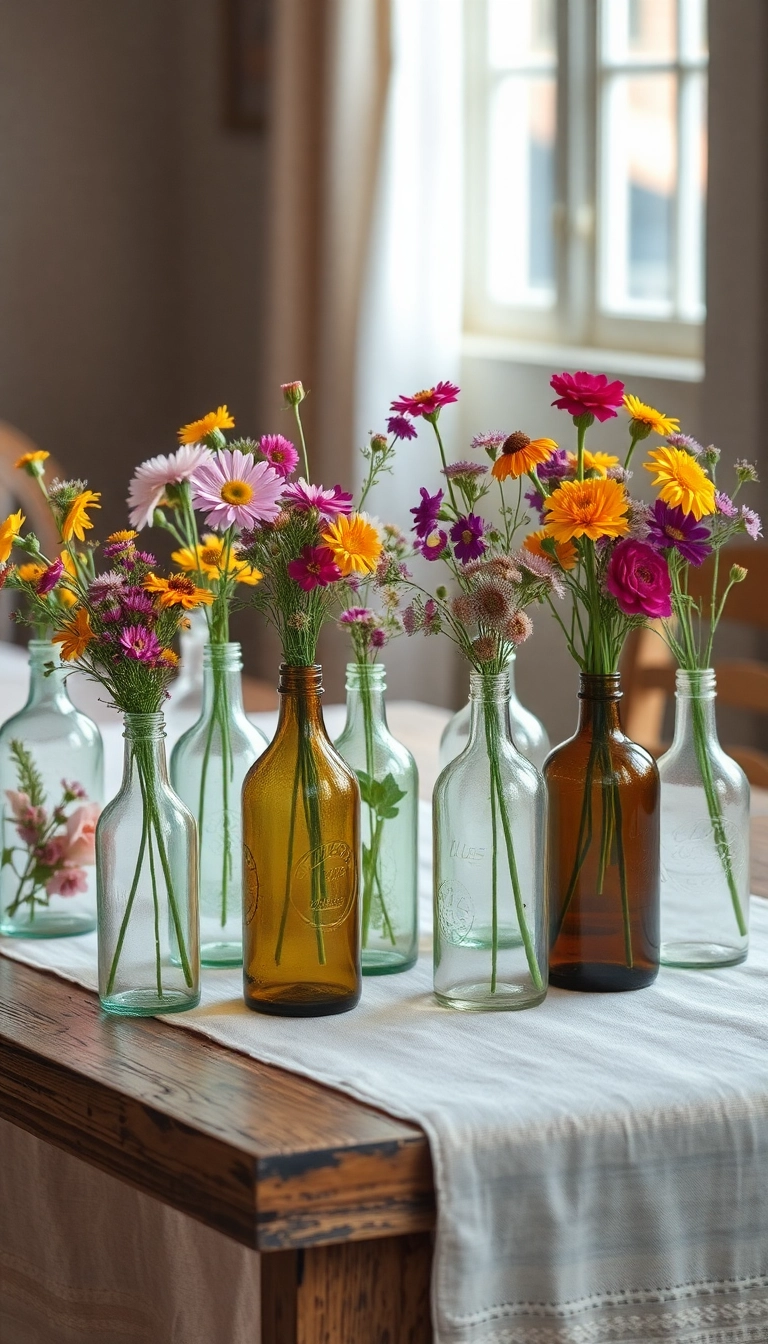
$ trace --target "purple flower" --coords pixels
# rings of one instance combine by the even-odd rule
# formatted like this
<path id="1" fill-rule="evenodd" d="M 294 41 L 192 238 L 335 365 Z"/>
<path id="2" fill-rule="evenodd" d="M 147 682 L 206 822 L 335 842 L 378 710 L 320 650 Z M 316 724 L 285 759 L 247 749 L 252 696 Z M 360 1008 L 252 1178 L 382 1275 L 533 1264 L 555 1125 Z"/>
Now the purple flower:
<path id="1" fill-rule="evenodd" d="M 352 494 L 345 493 L 338 484 L 328 489 L 318 485 L 308 483 L 303 477 L 287 485 L 282 499 L 299 511 L 308 511 L 314 507 L 326 521 L 332 521 L 340 515 L 349 515 L 352 510 Z"/>
<path id="2" fill-rule="evenodd" d="M 394 436 L 396 440 L 405 440 L 412 439 L 417 437 L 417 430 L 410 420 L 404 415 L 392 415 L 387 420 L 387 426 L 388 432 Z"/>
<path id="3" fill-rule="evenodd" d="M 416 616 L 413 604 L 409 604 L 402 612 L 402 622 L 406 635 L 410 636 L 414 634 L 416 629 Z"/>
<path id="4" fill-rule="evenodd" d="M 715 499 L 717 513 L 726 518 L 730 519 L 736 517 L 739 511 L 738 508 L 727 494 L 723 492 L 716 492 Z"/>
<path id="5" fill-rule="evenodd" d="M 288 575 L 307 593 L 318 587 L 327 587 L 341 578 L 341 571 L 335 561 L 334 555 L 329 547 L 318 547 L 306 546 L 299 557 L 289 562 L 286 568 Z"/>
<path id="6" fill-rule="evenodd" d="M 692 437 L 681 433 L 671 435 L 666 439 L 669 446 L 684 450 L 694 457 L 698 457 L 703 451 L 702 445 Z"/>
<path id="7" fill-rule="evenodd" d="M 339 617 L 340 624 L 351 625 L 364 624 L 372 620 L 375 617 L 373 611 L 367 608 L 359 607 L 353 607 L 343 611 Z"/>
<path id="8" fill-rule="evenodd" d="M 144 626 L 132 625 L 124 628 L 120 635 L 119 642 L 125 656 L 140 662 L 149 663 L 154 661 L 162 650 L 155 634 Z"/>
<path id="9" fill-rule="evenodd" d="M 537 512 L 541 521 L 544 522 L 544 497 L 536 491 L 530 490 L 525 493 L 524 497 L 532 509 Z"/>
<path id="10" fill-rule="evenodd" d="M 605 582 L 608 592 L 615 598 L 620 610 L 628 615 L 642 615 L 651 618 L 664 618 L 672 615 L 671 596 L 672 584 L 665 559 L 646 542 L 628 538 L 618 542 L 612 554 L 606 571 Z"/>
<path id="11" fill-rule="evenodd" d="M 132 539 L 124 539 L 116 542 L 105 544 L 102 549 L 102 553 L 105 558 L 113 558 L 117 556 L 124 556 L 134 550 L 134 544 Z"/>
<path id="12" fill-rule="evenodd" d="M 423 621 L 422 627 L 425 635 L 436 633 L 439 628 L 439 616 L 437 604 L 434 599 L 429 597 L 424 604 Z"/>
<path id="13" fill-rule="evenodd" d="M 62 559 L 58 558 L 47 567 L 38 581 L 36 590 L 39 595 L 46 595 L 51 592 L 60 580 L 64 571 L 64 567 Z"/>
<path id="14" fill-rule="evenodd" d="M 426 487 L 420 487 L 421 502 L 417 507 L 409 509 L 414 517 L 413 530 L 422 541 L 435 529 L 443 499 L 443 489 L 438 490 L 435 495 L 430 495 Z"/>
<path id="15" fill-rule="evenodd" d="M 711 552 L 710 533 L 708 527 L 697 521 L 692 514 L 686 514 L 680 507 L 672 507 L 658 498 L 647 518 L 648 530 L 647 541 L 658 550 L 673 548 L 689 563 L 695 566 L 700 566 Z"/>
<path id="16" fill-rule="evenodd" d="M 157 564 L 157 560 L 154 554 L 146 551 L 137 551 L 135 558 L 142 563 L 149 566 L 151 568 L 155 568 Z"/>
<path id="17" fill-rule="evenodd" d="M 70 795 L 71 799 L 85 799 L 87 795 L 86 791 L 80 783 L 76 781 L 68 781 L 62 778 L 61 782 L 62 790 Z"/>
<path id="18" fill-rule="evenodd" d="M 373 648 L 380 649 L 387 643 L 387 636 L 385 630 L 381 627 L 377 627 L 371 632 L 370 639 L 370 643 Z"/>
<path id="19" fill-rule="evenodd" d="M 279 434 L 263 435 L 259 444 L 260 450 L 269 464 L 278 474 L 281 478 L 286 479 L 292 474 L 299 462 L 299 454 L 291 441 Z"/>
<path id="20" fill-rule="evenodd" d="M 537 465 L 537 474 L 542 479 L 564 479 L 571 474 L 572 468 L 568 452 L 564 449 L 557 449 L 543 462 Z"/>
<path id="21" fill-rule="evenodd" d="M 475 479 L 487 474 L 487 467 L 481 464 L 467 461 L 458 461 L 447 465 L 441 472 L 448 480 L 464 478 Z"/>
<path id="22" fill-rule="evenodd" d="M 139 588 L 131 587 L 117 594 L 123 612 L 127 617 L 144 616 L 154 615 L 154 605 L 150 594 Z"/>
<path id="23" fill-rule="evenodd" d="M 753 540 L 757 540 L 760 536 L 762 532 L 762 527 L 761 520 L 758 514 L 744 505 L 741 506 L 741 516 L 747 533 Z"/>
<path id="24" fill-rule="evenodd" d="M 484 432 L 474 436 L 470 445 L 472 449 L 481 449 L 493 456 L 500 449 L 508 436 L 506 432 Z"/>
<path id="25" fill-rule="evenodd" d="M 487 548 L 485 543 L 482 539 L 485 526 L 484 520 L 480 517 L 471 513 L 457 519 L 450 530 L 450 537 L 454 544 L 454 551 L 457 559 L 464 563 L 478 559 L 483 555 Z"/>
<path id="26" fill-rule="evenodd" d="M 111 571 L 98 576 L 90 583 L 88 591 L 90 600 L 94 603 L 99 603 L 108 599 L 113 599 L 117 597 L 125 582 L 124 575 Z"/>
<path id="27" fill-rule="evenodd" d="M 438 560 L 442 555 L 446 547 L 448 539 L 445 530 L 440 529 L 431 531 L 428 535 L 416 542 L 415 546 L 424 558 L 431 561 Z"/>

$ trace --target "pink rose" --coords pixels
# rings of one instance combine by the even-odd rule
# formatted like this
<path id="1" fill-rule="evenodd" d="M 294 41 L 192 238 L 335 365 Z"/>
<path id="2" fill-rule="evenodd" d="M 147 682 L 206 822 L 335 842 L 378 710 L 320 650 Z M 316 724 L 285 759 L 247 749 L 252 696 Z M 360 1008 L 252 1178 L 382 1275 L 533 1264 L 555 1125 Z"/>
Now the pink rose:
<path id="1" fill-rule="evenodd" d="M 91 802 L 83 805 L 72 812 L 67 821 L 66 837 L 67 845 L 66 861 L 70 864 L 93 864 L 95 860 L 95 832 L 100 809 L 99 804 Z"/>
<path id="2" fill-rule="evenodd" d="M 66 850 L 66 841 L 64 836 L 58 836 L 52 838 L 44 845 L 35 850 L 35 858 L 42 865 L 53 868 L 57 866 L 64 858 Z"/>
<path id="3" fill-rule="evenodd" d="M 88 880 L 86 872 L 81 868 L 64 866 L 49 878 L 45 885 L 45 889 L 49 896 L 60 895 L 64 897 L 73 896 L 88 889 Z"/>
<path id="4" fill-rule="evenodd" d="M 629 615 L 642 615 L 652 618 L 668 617 L 672 615 L 671 596 L 672 585 L 666 560 L 644 541 L 626 538 L 616 545 L 607 568 L 605 581 L 607 590 L 616 600 L 621 611 Z"/>

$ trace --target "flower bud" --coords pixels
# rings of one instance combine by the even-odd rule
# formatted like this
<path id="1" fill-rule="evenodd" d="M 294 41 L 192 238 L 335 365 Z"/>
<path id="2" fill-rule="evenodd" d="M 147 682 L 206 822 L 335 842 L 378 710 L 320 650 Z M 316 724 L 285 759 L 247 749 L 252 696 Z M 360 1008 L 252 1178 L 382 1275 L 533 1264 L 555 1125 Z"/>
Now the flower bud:
<path id="1" fill-rule="evenodd" d="M 443 585 L 441 585 L 436 588 L 436 596 L 439 600 L 444 601 L 447 596 L 447 588 Z"/>
<path id="2" fill-rule="evenodd" d="M 305 393 L 301 381 L 293 381 L 279 386 L 287 405 L 292 406 L 297 406 L 305 397 Z"/>
<path id="3" fill-rule="evenodd" d="M 721 452 L 713 443 L 704 448 L 701 457 L 705 464 L 710 467 L 715 466 L 718 462 L 720 458 Z"/>
<path id="4" fill-rule="evenodd" d="M 636 419 L 632 419 L 629 424 L 630 436 L 636 441 L 641 441 L 647 438 L 652 432 L 652 427 L 650 423 Z"/>
<path id="5" fill-rule="evenodd" d="M 744 459 L 738 459 L 734 465 L 737 477 L 740 484 L 751 483 L 756 483 L 759 479 L 756 466 Z"/>
<path id="6" fill-rule="evenodd" d="M 731 566 L 730 575 L 730 581 L 733 583 L 741 583 L 747 578 L 748 571 L 745 567 L 735 564 Z"/>
<path id="7" fill-rule="evenodd" d="M 387 451 L 388 441 L 385 435 L 378 433 L 371 435 L 370 444 L 370 448 L 373 453 Z"/>

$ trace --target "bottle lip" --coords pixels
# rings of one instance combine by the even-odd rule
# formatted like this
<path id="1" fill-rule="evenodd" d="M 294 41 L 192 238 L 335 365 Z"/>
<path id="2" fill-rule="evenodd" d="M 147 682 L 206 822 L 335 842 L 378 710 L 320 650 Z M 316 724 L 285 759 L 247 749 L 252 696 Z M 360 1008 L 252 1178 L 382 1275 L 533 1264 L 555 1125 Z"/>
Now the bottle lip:
<path id="1" fill-rule="evenodd" d="M 676 684 L 676 694 L 686 696 L 695 697 L 714 696 L 716 692 L 716 671 L 712 667 L 703 669 L 689 669 L 677 668 L 675 680 Z"/>
<path id="2" fill-rule="evenodd" d="M 603 674 L 588 673 L 581 671 L 580 676 L 580 682 L 578 695 L 579 699 L 610 700 L 619 700 L 624 696 L 621 687 L 621 678 L 619 672 Z"/>
<path id="3" fill-rule="evenodd" d="M 319 694 L 323 694 L 322 679 L 322 668 L 321 664 L 303 665 L 296 665 L 281 663 L 279 671 L 278 693 L 284 694 L 313 692 Z"/>
<path id="4" fill-rule="evenodd" d="M 60 649 L 58 645 L 51 640 L 46 640 L 34 638 L 29 640 L 27 647 L 29 655 L 47 652 L 53 655 L 58 660 L 60 656 Z"/>
<path id="5" fill-rule="evenodd" d="M 211 666 L 225 667 L 230 670 L 242 670 L 242 650 L 240 642 L 232 641 L 221 643 L 216 642 L 212 643 L 207 642 L 203 649 L 203 660 L 204 666 L 213 665 Z"/>
<path id="6" fill-rule="evenodd" d="M 475 698 L 483 697 L 507 699 L 509 694 L 509 686 L 508 667 L 501 672 L 495 673 L 478 672 L 474 668 L 470 673 L 470 695 Z"/>
<path id="7" fill-rule="evenodd" d="M 346 669 L 347 687 L 368 682 L 383 686 L 385 684 L 386 666 L 381 663 L 360 663 L 356 662 L 347 662 Z"/>
<path id="8" fill-rule="evenodd" d="M 132 740 L 143 738 L 161 739 L 166 737 L 164 712 L 160 711 L 152 713 L 133 713 L 125 712 L 123 716 L 123 737 Z"/>

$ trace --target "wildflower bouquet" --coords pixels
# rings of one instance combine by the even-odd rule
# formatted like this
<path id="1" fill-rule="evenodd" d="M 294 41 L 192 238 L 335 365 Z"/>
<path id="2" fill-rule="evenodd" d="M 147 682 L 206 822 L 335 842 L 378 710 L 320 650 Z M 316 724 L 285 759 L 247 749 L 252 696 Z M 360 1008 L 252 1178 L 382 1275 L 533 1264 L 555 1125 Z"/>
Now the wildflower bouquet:
<path id="1" fill-rule="evenodd" d="M 709 682 L 714 638 L 732 587 L 746 578 L 748 570 L 739 565 L 731 565 L 726 576 L 721 573 L 721 552 L 736 536 L 745 535 L 756 541 L 763 531 L 760 517 L 747 505 L 734 502 L 742 487 L 758 480 L 756 467 L 743 459 L 734 463 L 735 483 L 731 496 L 717 489 L 716 473 L 721 452 L 713 445 L 704 448 L 689 436 L 677 435 L 665 448 L 652 453 L 644 468 L 652 473 L 659 495 L 648 517 L 648 542 L 665 558 L 671 578 L 673 620 L 663 620 L 664 636 L 681 670 L 687 673 L 691 689 L 690 704 L 694 748 L 716 851 L 721 862 L 740 937 L 747 937 L 747 921 L 734 870 L 734 862 L 720 794 L 713 773 L 704 689 Z M 709 557 L 713 557 L 708 597 L 692 595 L 692 570 L 698 569 Z"/>
<path id="2" fill-rule="evenodd" d="M 75 553 L 69 522 L 75 509 L 81 537 L 92 525 L 87 511 L 97 505 L 98 495 L 82 490 L 70 505 L 62 530 L 69 566 L 58 555 L 53 561 L 43 556 L 35 534 L 16 536 L 15 545 L 33 556 L 44 571 L 38 579 L 16 579 L 29 601 L 31 621 L 50 620 L 54 626 L 53 642 L 60 645 L 62 659 L 105 689 L 113 706 L 128 717 L 159 715 L 178 661 L 171 645 L 188 612 L 212 601 L 212 595 L 185 576 L 162 577 L 153 554 L 137 548 L 138 533 L 132 529 L 111 534 L 101 552 L 109 567 L 96 573 L 92 549 L 86 561 Z M 161 782 L 153 753 L 146 737 L 132 743 L 143 805 L 141 842 L 115 949 L 106 979 L 106 995 L 111 994 L 144 862 L 148 855 L 154 908 L 159 910 L 159 869 L 164 881 L 181 964 L 187 985 L 191 985 L 193 977 L 168 855 L 160 805 Z M 67 590 L 73 602 L 68 611 L 65 602 L 55 607 L 46 600 L 59 587 Z M 161 945 L 156 940 L 156 969 L 158 993 L 162 998 Z"/>
<path id="3" fill-rule="evenodd" d="M 491 869 L 493 877 L 489 942 L 491 954 L 490 995 L 496 993 L 499 946 L 497 817 L 501 827 L 518 926 L 534 988 L 539 994 L 545 986 L 531 925 L 537 911 L 526 913 L 526 903 L 536 904 L 521 888 L 513 840 L 513 828 L 502 775 L 500 723 L 492 687 L 505 674 L 515 649 L 529 637 L 533 626 L 526 609 L 532 604 L 561 596 L 564 590 L 558 566 L 531 541 L 527 547 L 515 548 L 516 533 L 529 522 L 522 487 L 528 473 L 558 450 L 552 439 L 531 439 L 523 433 L 478 435 L 471 446 L 485 451 L 492 467 L 471 460 L 448 463 L 438 423 L 442 409 L 457 400 L 459 388 L 443 381 L 430 390 L 392 401 L 389 427 L 405 435 L 419 417 L 432 427 L 446 484 L 434 493 L 421 486 L 419 503 L 413 509 L 414 552 L 433 564 L 438 562 L 452 585 L 438 584 L 432 593 L 410 580 L 405 582 L 416 593 L 401 615 L 407 635 L 446 633 L 484 682 L 483 705 L 491 814 L 493 821 Z M 487 514 L 480 507 L 494 489 L 496 510 Z"/>

